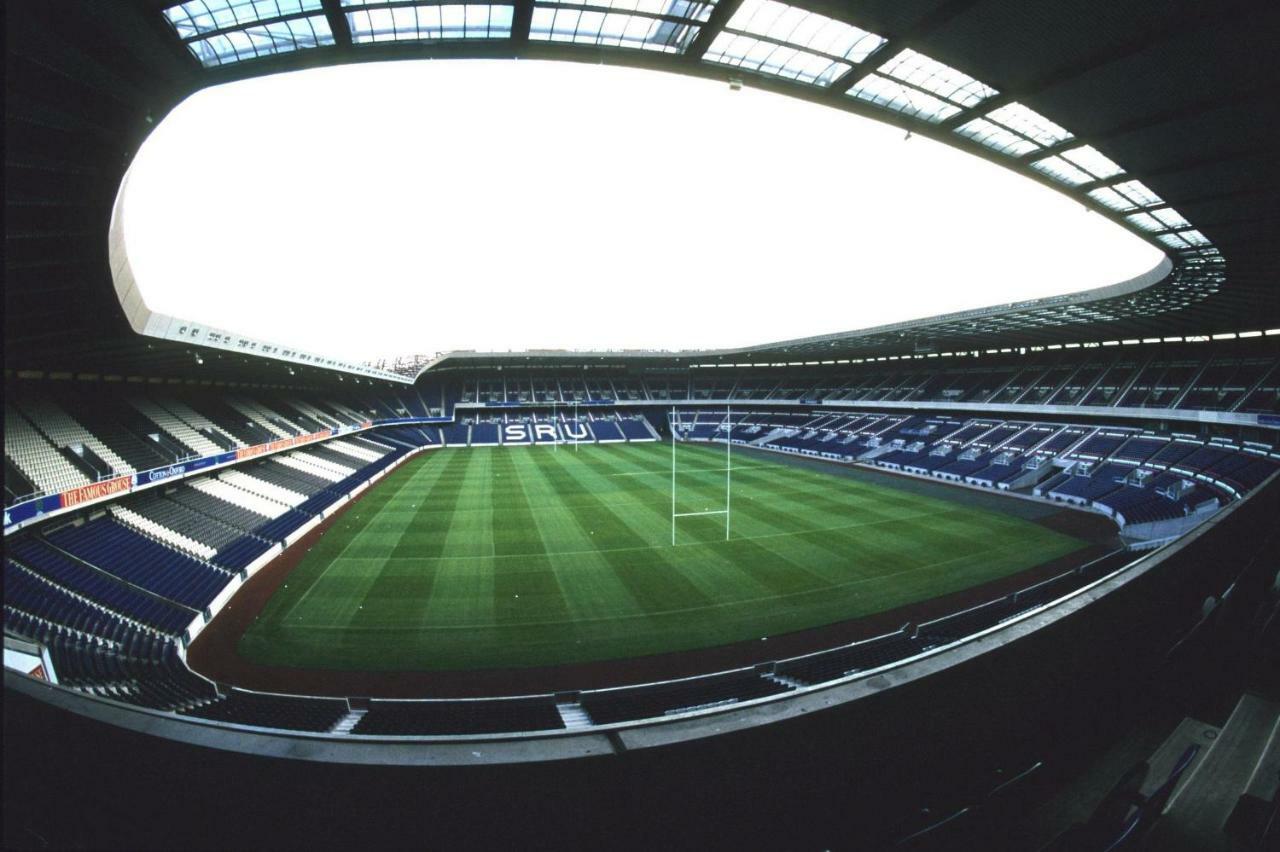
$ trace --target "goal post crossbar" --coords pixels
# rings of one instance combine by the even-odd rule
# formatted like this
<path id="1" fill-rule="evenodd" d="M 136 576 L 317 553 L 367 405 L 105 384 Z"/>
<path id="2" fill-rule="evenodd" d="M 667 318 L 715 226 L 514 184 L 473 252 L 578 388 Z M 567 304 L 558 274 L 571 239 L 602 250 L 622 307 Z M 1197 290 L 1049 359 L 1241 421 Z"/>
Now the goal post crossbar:
<path id="1" fill-rule="evenodd" d="M 677 512 L 676 479 L 677 472 L 676 461 L 676 432 L 677 410 L 673 405 L 669 422 L 672 452 L 671 485 L 671 543 L 673 547 L 676 542 L 676 519 L 683 517 L 725 515 L 725 541 L 730 540 L 731 522 L 731 475 L 732 471 L 731 442 L 732 421 L 731 406 L 726 406 L 726 415 L 724 423 L 726 452 L 725 481 L 725 503 L 723 509 L 681 513 Z M 696 411 L 693 418 L 696 425 L 697 416 Z"/>

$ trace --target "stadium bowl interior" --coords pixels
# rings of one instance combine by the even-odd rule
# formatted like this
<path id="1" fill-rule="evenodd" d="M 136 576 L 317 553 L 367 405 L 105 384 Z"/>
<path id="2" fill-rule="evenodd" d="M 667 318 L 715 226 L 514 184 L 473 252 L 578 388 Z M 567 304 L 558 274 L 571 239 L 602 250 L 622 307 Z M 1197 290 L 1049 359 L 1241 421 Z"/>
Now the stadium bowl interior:
<path id="1" fill-rule="evenodd" d="M 6 4 L 5 551 L 5 847 L 139 848 L 367 845 L 813 848 L 1262 849 L 1275 842 L 1280 747 L 1280 321 L 1277 8 L 1252 2 L 1014 3 L 997 0 L 623 2 L 465 6 L 356 0 L 125 0 L 110 4 L 54 1 Z M 138 295 L 115 215 L 123 179 L 144 139 L 188 96 L 209 86 L 319 66 L 424 58 L 542 59 L 674 72 L 768 91 L 855 113 L 952 146 L 1064 194 L 1164 252 L 1153 270 L 1101 288 L 843 333 L 724 350 L 461 352 L 375 364 L 349 363 L 153 312 Z"/>

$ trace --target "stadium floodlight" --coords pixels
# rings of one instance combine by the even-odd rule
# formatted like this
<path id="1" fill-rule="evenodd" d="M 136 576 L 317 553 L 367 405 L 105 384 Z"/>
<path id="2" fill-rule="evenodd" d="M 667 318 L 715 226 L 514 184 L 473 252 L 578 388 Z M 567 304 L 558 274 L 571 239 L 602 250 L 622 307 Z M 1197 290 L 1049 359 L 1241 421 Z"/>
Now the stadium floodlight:
<path id="1" fill-rule="evenodd" d="M 671 543 L 673 547 L 676 542 L 676 520 L 681 517 L 725 515 L 725 541 L 730 540 L 731 524 L 731 439 L 732 423 L 731 406 L 726 406 L 725 428 L 726 460 L 726 490 L 724 509 L 677 513 L 676 479 L 676 429 L 677 411 L 673 405 L 669 419 L 672 453 L 671 495 L 672 516 L 671 525 Z M 696 425 L 697 412 L 694 416 Z"/>

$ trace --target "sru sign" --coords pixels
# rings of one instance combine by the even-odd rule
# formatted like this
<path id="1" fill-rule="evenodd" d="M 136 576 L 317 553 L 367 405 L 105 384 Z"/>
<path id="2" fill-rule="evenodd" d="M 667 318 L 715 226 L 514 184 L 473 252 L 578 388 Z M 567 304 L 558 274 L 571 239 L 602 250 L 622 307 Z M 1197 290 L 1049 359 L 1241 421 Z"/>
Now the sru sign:
<path id="1" fill-rule="evenodd" d="M 503 425 L 503 443 L 553 442 L 559 440 L 563 437 L 557 431 L 556 424 L 538 422 L 533 424 L 525 423 L 507 423 Z M 585 424 L 575 422 L 559 424 L 565 440 L 591 440 L 591 436 Z"/>

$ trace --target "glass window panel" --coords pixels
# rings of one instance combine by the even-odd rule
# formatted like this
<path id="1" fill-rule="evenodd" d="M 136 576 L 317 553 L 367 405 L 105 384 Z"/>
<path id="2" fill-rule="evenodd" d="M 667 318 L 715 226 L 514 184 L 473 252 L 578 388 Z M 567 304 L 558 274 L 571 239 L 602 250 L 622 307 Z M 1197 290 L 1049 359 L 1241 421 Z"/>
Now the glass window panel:
<path id="1" fill-rule="evenodd" d="M 198 29 L 186 11 L 180 7 L 176 7 L 165 11 L 166 16 L 180 38 L 184 39 L 198 34 Z"/>
<path id="2" fill-rule="evenodd" d="M 628 22 L 632 16 L 611 13 L 604 16 L 601 24 L 600 33 L 602 38 L 620 42 L 626 30 Z"/>
<path id="3" fill-rule="evenodd" d="M 700 28 L 691 22 L 708 18 L 715 2 L 693 2 L 682 0 L 592 0 L 593 9 L 565 5 L 555 6 L 545 3 L 536 5 L 529 35 L 534 40 L 564 41 L 670 52 L 684 52 Z M 600 7 L 616 11 L 602 12 Z M 672 18 L 686 18 L 683 23 Z"/>
<path id="4" fill-rule="evenodd" d="M 1151 190 L 1138 180 L 1132 180 L 1112 185 L 1112 187 L 1116 192 L 1129 199 L 1136 207 L 1147 207 L 1163 204 L 1163 200 Z"/>
<path id="5" fill-rule="evenodd" d="M 648 40 L 651 31 L 655 29 L 655 22 L 651 19 L 638 16 L 619 16 L 622 20 L 624 26 L 623 41 L 629 43 L 642 43 Z"/>
<path id="6" fill-rule="evenodd" d="M 879 73 L 924 90 L 932 94 L 965 107 L 971 107 L 997 94 L 997 90 L 955 69 L 908 48 L 902 51 L 878 69 Z"/>
<path id="7" fill-rule="evenodd" d="M 956 133 L 974 140 L 1001 153 L 1011 156 L 1019 156 L 1041 148 L 1037 144 L 1012 131 L 992 122 L 979 118 L 966 123 L 956 129 Z"/>
<path id="8" fill-rule="evenodd" d="M 1184 230 L 1176 234 L 1192 245 L 1197 246 L 1202 246 L 1209 245 L 1209 241 L 1199 230 Z"/>
<path id="9" fill-rule="evenodd" d="M 859 81 L 845 94 L 933 123 L 940 122 L 960 112 L 960 107 L 917 89 L 875 74 L 871 74 Z"/>
<path id="10" fill-rule="evenodd" d="M 1190 223 L 1176 210 L 1172 208 L 1163 208 L 1151 212 L 1151 215 L 1160 221 L 1166 228 L 1182 228 L 1189 227 Z"/>
<path id="11" fill-rule="evenodd" d="M 721 32 L 716 38 L 704 57 L 706 61 L 717 62 L 821 86 L 828 86 L 837 78 L 850 69 L 850 65 L 794 47 L 786 47 L 744 35 L 738 35 Z"/>
<path id="12" fill-rule="evenodd" d="M 578 27 L 578 33 L 589 34 L 592 39 L 597 38 L 603 26 L 604 20 L 604 13 L 596 11 L 583 11 L 580 16 Z"/>
<path id="13" fill-rule="evenodd" d="M 509 37 L 512 26 L 514 7 L 506 5 L 489 6 L 490 33 L 499 36 L 504 34 Z"/>
<path id="14" fill-rule="evenodd" d="M 472 38 L 510 38 L 513 7 L 508 5 L 467 4 L 419 5 L 409 6 L 373 8 L 346 13 L 354 44 L 362 44 L 395 41 L 415 41 Z M 350 0 L 345 6 L 361 5 L 355 0 Z M 535 22 L 542 10 L 535 9 Z"/>
<path id="15" fill-rule="evenodd" d="M 761 36 L 782 43 L 854 62 L 862 62 L 886 41 L 883 37 L 846 23 L 772 0 L 744 0 L 726 26 L 727 31 Z"/>
<path id="16" fill-rule="evenodd" d="M 1151 231 L 1156 231 L 1165 230 L 1166 228 L 1160 221 L 1150 214 L 1146 213 L 1138 213 L 1126 217 L 1126 220 L 1144 230 Z"/>
<path id="17" fill-rule="evenodd" d="M 246 15 L 243 21 L 233 8 L 225 8 L 211 9 L 209 16 L 212 20 L 212 25 L 214 28 L 221 29 L 233 27 L 239 24 L 250 23 L 255 19 L 253 15 Z"/>
<path id="18" fill-rule="evenodd" d="M 1160 235 L 1157 239 L 1164 244 L 1176 249 L 1180 249 L 1189 247 L 1189 243 L 1183 239 L 1179 234 L 1166 234 Z"/>
<path id="19" fill-rule="evenodd" d="M 441 39 L 462 38 L 465 34 L 465 24 L 466 18 L 465 7 L 460 5 L 444 5 L 439 7 L 441 19 Z"/>
<path id="20" fill-rule="evenodd" d="M 1121 167 L 1091 146 L 1087 145 L 1065 151 L 1061 156 L 1073 164 L 1083 169 L 1097 178 L 1104 179 L 1113 177 L 1124 172 Z"/>
<path id="21" fill-rule="evenodd" d="M 334 40 L 326 18 L 318 15 L 302 18 L 297 18 L 223 33 L 189 42 L 187 46 L 205 68 L 259 57 L 334 44 Z"/>
<path id="22" fill-rule="evenodd" d="M 279 3 L 273 0 L 196 0 L 167 8 L 162 12 L 181 37 L 188 38 L 221 30 L 245 26 L 259 21 L 290 15 L 321 10 L 321 0 L 283 0 Z M 215 48 L 215 56 L 221 54 Z"/>
<path id="23" fill-rule="evenodd" d="M 1036 112 L 1014 101 L 988 113 L 987 119 L 1024 136 L 1043 146 L 1049 146 L 1070 140 L 1073 136 L 1070 132 Z"/>
<path id="24" fill-rule="evenodd" d="M 419 28 L 417 10 L 413 7 L 398 7 L 388 10 L 391 14 L 391 26 L 397 37 L 402 33 L 415 35 Z"/>
<path id="25" fill-rule="evenodd" d="M 1139 205 L 1110 187 L 1104 187 L 1089 191 L 1088 194 L 1104 206 L 1119 212 L 1135 209 Z"/>
<path id="26" fill-rule="evenodd" d="M 561 41 L 571 41 L 576 30 L 581 11 L 577 9 L 563 8 L 544 8 L 535 7 L 530 34 L 532 38 L 537 38 Z"/>
<path id="27" fill-rule="evenodd" d="M 1073 186 L 1088 183 L 1094 180 L 1093 176 L 1058 156 L 1053 156 L 1031 163 L 1033 168 L 1059 181 Z"/>

